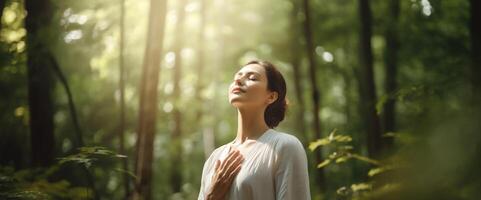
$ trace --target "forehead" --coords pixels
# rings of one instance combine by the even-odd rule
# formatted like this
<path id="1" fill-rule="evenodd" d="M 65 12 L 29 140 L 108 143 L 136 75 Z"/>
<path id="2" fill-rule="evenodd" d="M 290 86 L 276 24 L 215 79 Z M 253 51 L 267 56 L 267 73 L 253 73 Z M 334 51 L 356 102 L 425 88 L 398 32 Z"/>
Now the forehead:
<path id="1" fill-rule="evenodd" d="M 241 68 L 236 74 L 239 73 L 249 73 L 249 72 L 258 74 L 262 76 L 263 75 L 265 75 L 265 71 L 264 67 L 261 66 L 257 64 L 250 64 Z"/>

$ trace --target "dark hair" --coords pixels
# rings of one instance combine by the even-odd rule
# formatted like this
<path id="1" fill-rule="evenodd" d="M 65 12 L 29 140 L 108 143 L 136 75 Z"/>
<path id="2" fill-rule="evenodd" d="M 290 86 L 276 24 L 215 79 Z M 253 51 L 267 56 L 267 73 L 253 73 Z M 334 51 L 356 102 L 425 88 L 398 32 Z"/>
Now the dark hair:
<path id="1" fill-rule="evenodd" d="M 256 64 L 262 66 L 265 70 L 268 84 L 267 85 L 267 90 L 279 93 L 278 94 L 278 98 L 272 104 L 268 105 L 264 113 L 264 118 L 267 125 L 271 128 L 276 127 L 284 118 L 288 103 L 286 97 L 286 84 L 285 80 L 282 75 L 277 69 L 275 65 L 267 61 L 253 60 L 244 65 L 245 66 L 251 64 Z"/>

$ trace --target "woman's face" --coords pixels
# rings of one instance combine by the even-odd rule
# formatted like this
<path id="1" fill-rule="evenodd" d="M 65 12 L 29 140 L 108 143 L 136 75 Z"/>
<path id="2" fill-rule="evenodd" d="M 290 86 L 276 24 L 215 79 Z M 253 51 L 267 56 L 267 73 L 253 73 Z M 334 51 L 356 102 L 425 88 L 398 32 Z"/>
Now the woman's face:
<path id="1" fill-rule="evenodd" d="M 257 64 L 250 64 L 241 68 L 234 76 L 233 82 L 230 84 L 229 91 L 229 101 L 233 106 L 237 108 L 248 107 L 257 107 L 262 108 L 275 101 L 276 96 L 277 92 L 272 92 L 267 89 L 268 82 L 265 70 L 263 67 Z"/>

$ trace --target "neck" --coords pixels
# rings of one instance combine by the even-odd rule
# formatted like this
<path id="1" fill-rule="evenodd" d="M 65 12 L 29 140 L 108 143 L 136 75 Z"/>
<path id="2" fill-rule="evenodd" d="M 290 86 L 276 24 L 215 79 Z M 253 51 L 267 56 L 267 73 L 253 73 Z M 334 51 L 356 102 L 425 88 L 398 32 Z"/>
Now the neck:
<path id="1" fill-rule="evenodd" d="M 240 142 L 242 144 L 245 140 L 250 139 L 256 139 L 261 136 L 264 132 L 268 130 L 269 128 L 265 122 L 264 117 L 264 109 L 254 109 L 250 110 L 244 109 L 238 109 L 238 124 L 236 141 Z"/>

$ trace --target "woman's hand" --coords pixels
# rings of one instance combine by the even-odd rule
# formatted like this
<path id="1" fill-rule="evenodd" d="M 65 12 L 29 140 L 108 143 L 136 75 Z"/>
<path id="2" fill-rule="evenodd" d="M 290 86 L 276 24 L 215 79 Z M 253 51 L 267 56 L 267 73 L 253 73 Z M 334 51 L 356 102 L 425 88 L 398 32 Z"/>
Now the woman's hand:
<path id="1" fill-rule="evenodd" d="M 229 153 L 224 162 L 216 161 L 215 166 L 215 170 L 210 190 L 206 197 L 207 200 L 224 200 L 231 186 L 232 182 L 240 170 L 241 168 L 241 164 L 244 159 L 240 152 L 238 150 L 234 150 Z"/>

